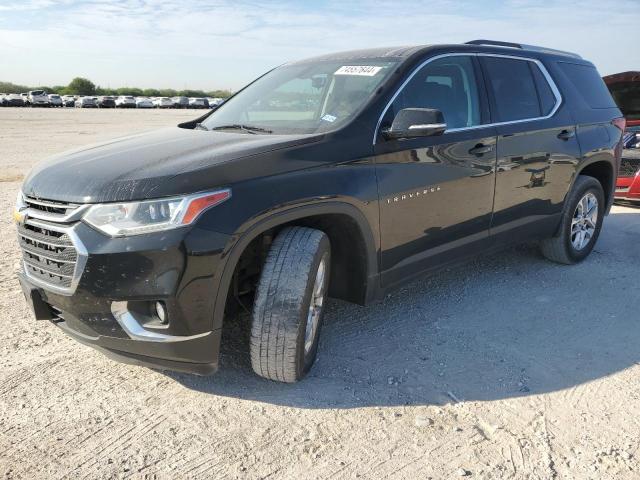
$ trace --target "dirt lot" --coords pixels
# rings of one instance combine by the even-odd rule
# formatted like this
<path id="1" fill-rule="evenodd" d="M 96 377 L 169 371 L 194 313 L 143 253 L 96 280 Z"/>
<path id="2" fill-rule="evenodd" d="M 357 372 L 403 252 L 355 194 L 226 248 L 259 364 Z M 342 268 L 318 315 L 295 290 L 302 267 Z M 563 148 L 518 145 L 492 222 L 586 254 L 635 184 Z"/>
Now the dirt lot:
<path id="1" fill-rule="evenodd" d="M 0 200 L 2 209 L 0 251 L 0 472 L 6 479 L 101 478 L 457 478 L 580 478 L 637 479 L 640 475 L 640 210 L 615 207 L 592 256 L 580 266 L 567 267 L 546 262 L 533 247 L 520 247 L 414 283 L 381 303 L 367 308 L 331 302 L 322 335 L 317 363 L 307 380 L 290 387 L 259 379 L 251 373 L 242 341 L 234 340 L 237 327 L 228 329 L 219 374 L 206 378 L 159 372 L 115 363 L 66 337 L 50 323 L 35 323 L 27 309 L 15 278 L 20 258 L 10 215 L 21 176 L 35 163 L 53 153 L 91 142 L 176 123 L 197 114 L 183 111 L 103 111 L 0 109 Z"/>

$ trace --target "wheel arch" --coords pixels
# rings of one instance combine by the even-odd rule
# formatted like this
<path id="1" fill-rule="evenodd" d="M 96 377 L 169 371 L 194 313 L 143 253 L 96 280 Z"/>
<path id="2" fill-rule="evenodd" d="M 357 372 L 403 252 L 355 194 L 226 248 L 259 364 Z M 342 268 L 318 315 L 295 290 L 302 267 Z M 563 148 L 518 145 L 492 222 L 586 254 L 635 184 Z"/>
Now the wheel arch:
<path id="1" fill-rule="evenodd" d="M 578 176 L 582 175 L 589 176 L 596 179 L 601 185 L 605 195 L 606 209 L 606 213 L 608 213 L 613 202 L 615 190 L 616 177 L 615 173 L 616 169 L 609 159 L 601 158 L 595 158 L 585 164 L 581 165 L 580 169 L 577 171 L 575 177 L 572 182 L 570 190 L 572 189 Z"/>
<path id="2" fill-rule="evenodd" d="M 268 232 L 276 232 L 285 227 L 295 225 L 317 228 L 325 232 L 329 237 L 332 247 L 331 281 L 329 295 L 338 298 L 360 304 L 366 304 L 375 294 L 376 286 L 374 280 L 377 276 L 377 249 L 372 230 L 363 213 L 357 208 L 349 203 L 337 201 L 327 201 L 319 204 L 293 207 L 270 215 L 240 228 L 231 246 L 224 254 L 226 260 L 219 278 L 214 308 L 213 330 L 221 328 L 233 277 L 243 255 L 252 244 Z"/>

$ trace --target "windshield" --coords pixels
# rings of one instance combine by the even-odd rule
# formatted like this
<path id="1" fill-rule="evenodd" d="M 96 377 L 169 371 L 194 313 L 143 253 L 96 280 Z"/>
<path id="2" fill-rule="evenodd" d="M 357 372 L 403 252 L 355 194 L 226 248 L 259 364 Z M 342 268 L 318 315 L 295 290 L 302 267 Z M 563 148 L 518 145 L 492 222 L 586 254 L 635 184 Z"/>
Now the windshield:
<path id="1" fill-rule="evenodd" d="M 334 130 L 353 118 L 363 107 L 376 89 L 391 73 L 397 62 L 364 59 L 359 61 L 339 61 L 293 64 L 277 68 L 259 79 L 223 104 L 202 123 L 205 128 L 222 130 L 226 127 L 236 127 L 240 125 L 262 129 L 265 133 L 286 134 L 296 133 L 309 134 Z"/>

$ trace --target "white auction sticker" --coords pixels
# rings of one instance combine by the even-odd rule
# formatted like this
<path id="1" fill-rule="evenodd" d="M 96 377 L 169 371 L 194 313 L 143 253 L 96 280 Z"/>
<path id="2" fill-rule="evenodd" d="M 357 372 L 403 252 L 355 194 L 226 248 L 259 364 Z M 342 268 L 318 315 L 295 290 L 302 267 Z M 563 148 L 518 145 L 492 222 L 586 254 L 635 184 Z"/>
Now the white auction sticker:
<path id="1" fill-rule="evenodd" d="M 377 66 L 358 65 L 356 66 L 343 66 L 338 69 L 333 75 L 350 75 L 369 76 L 373 76 L 377 74 L 383 67 Z"/>

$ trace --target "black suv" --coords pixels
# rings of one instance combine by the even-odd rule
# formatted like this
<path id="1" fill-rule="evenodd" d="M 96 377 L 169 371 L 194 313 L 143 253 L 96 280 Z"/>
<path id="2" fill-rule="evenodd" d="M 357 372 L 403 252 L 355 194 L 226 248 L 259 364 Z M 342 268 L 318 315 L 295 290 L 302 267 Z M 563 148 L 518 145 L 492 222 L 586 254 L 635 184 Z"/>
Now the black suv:
<path id="1" fill-rule="evenodd" d="M 47 319 L 75 338 L 123 361 L 203 374 L 216 371 L 224 317 L 251 310 L 250 356 L 253 368 L 260 376 L 290 383 L 302 378 L 313 364 L 327 295 L 366 305 L 412 277 L 479 253 L 517 242 L 540 240 L 544 256 L 566 265 L 582 261 L 593 248 L 613 198 L 624 121 L 594 65 L 571 53 L 504 42 L 474 41 L 467 44 L 374 49 L 333 54 L 283 65 L 260 77 L 214 111 L 176 127 L 131 136 L 50 159 L 37 165 L 24 182 L 15 213 L 23 259 L 22 287 L 38 319 Z"/>

